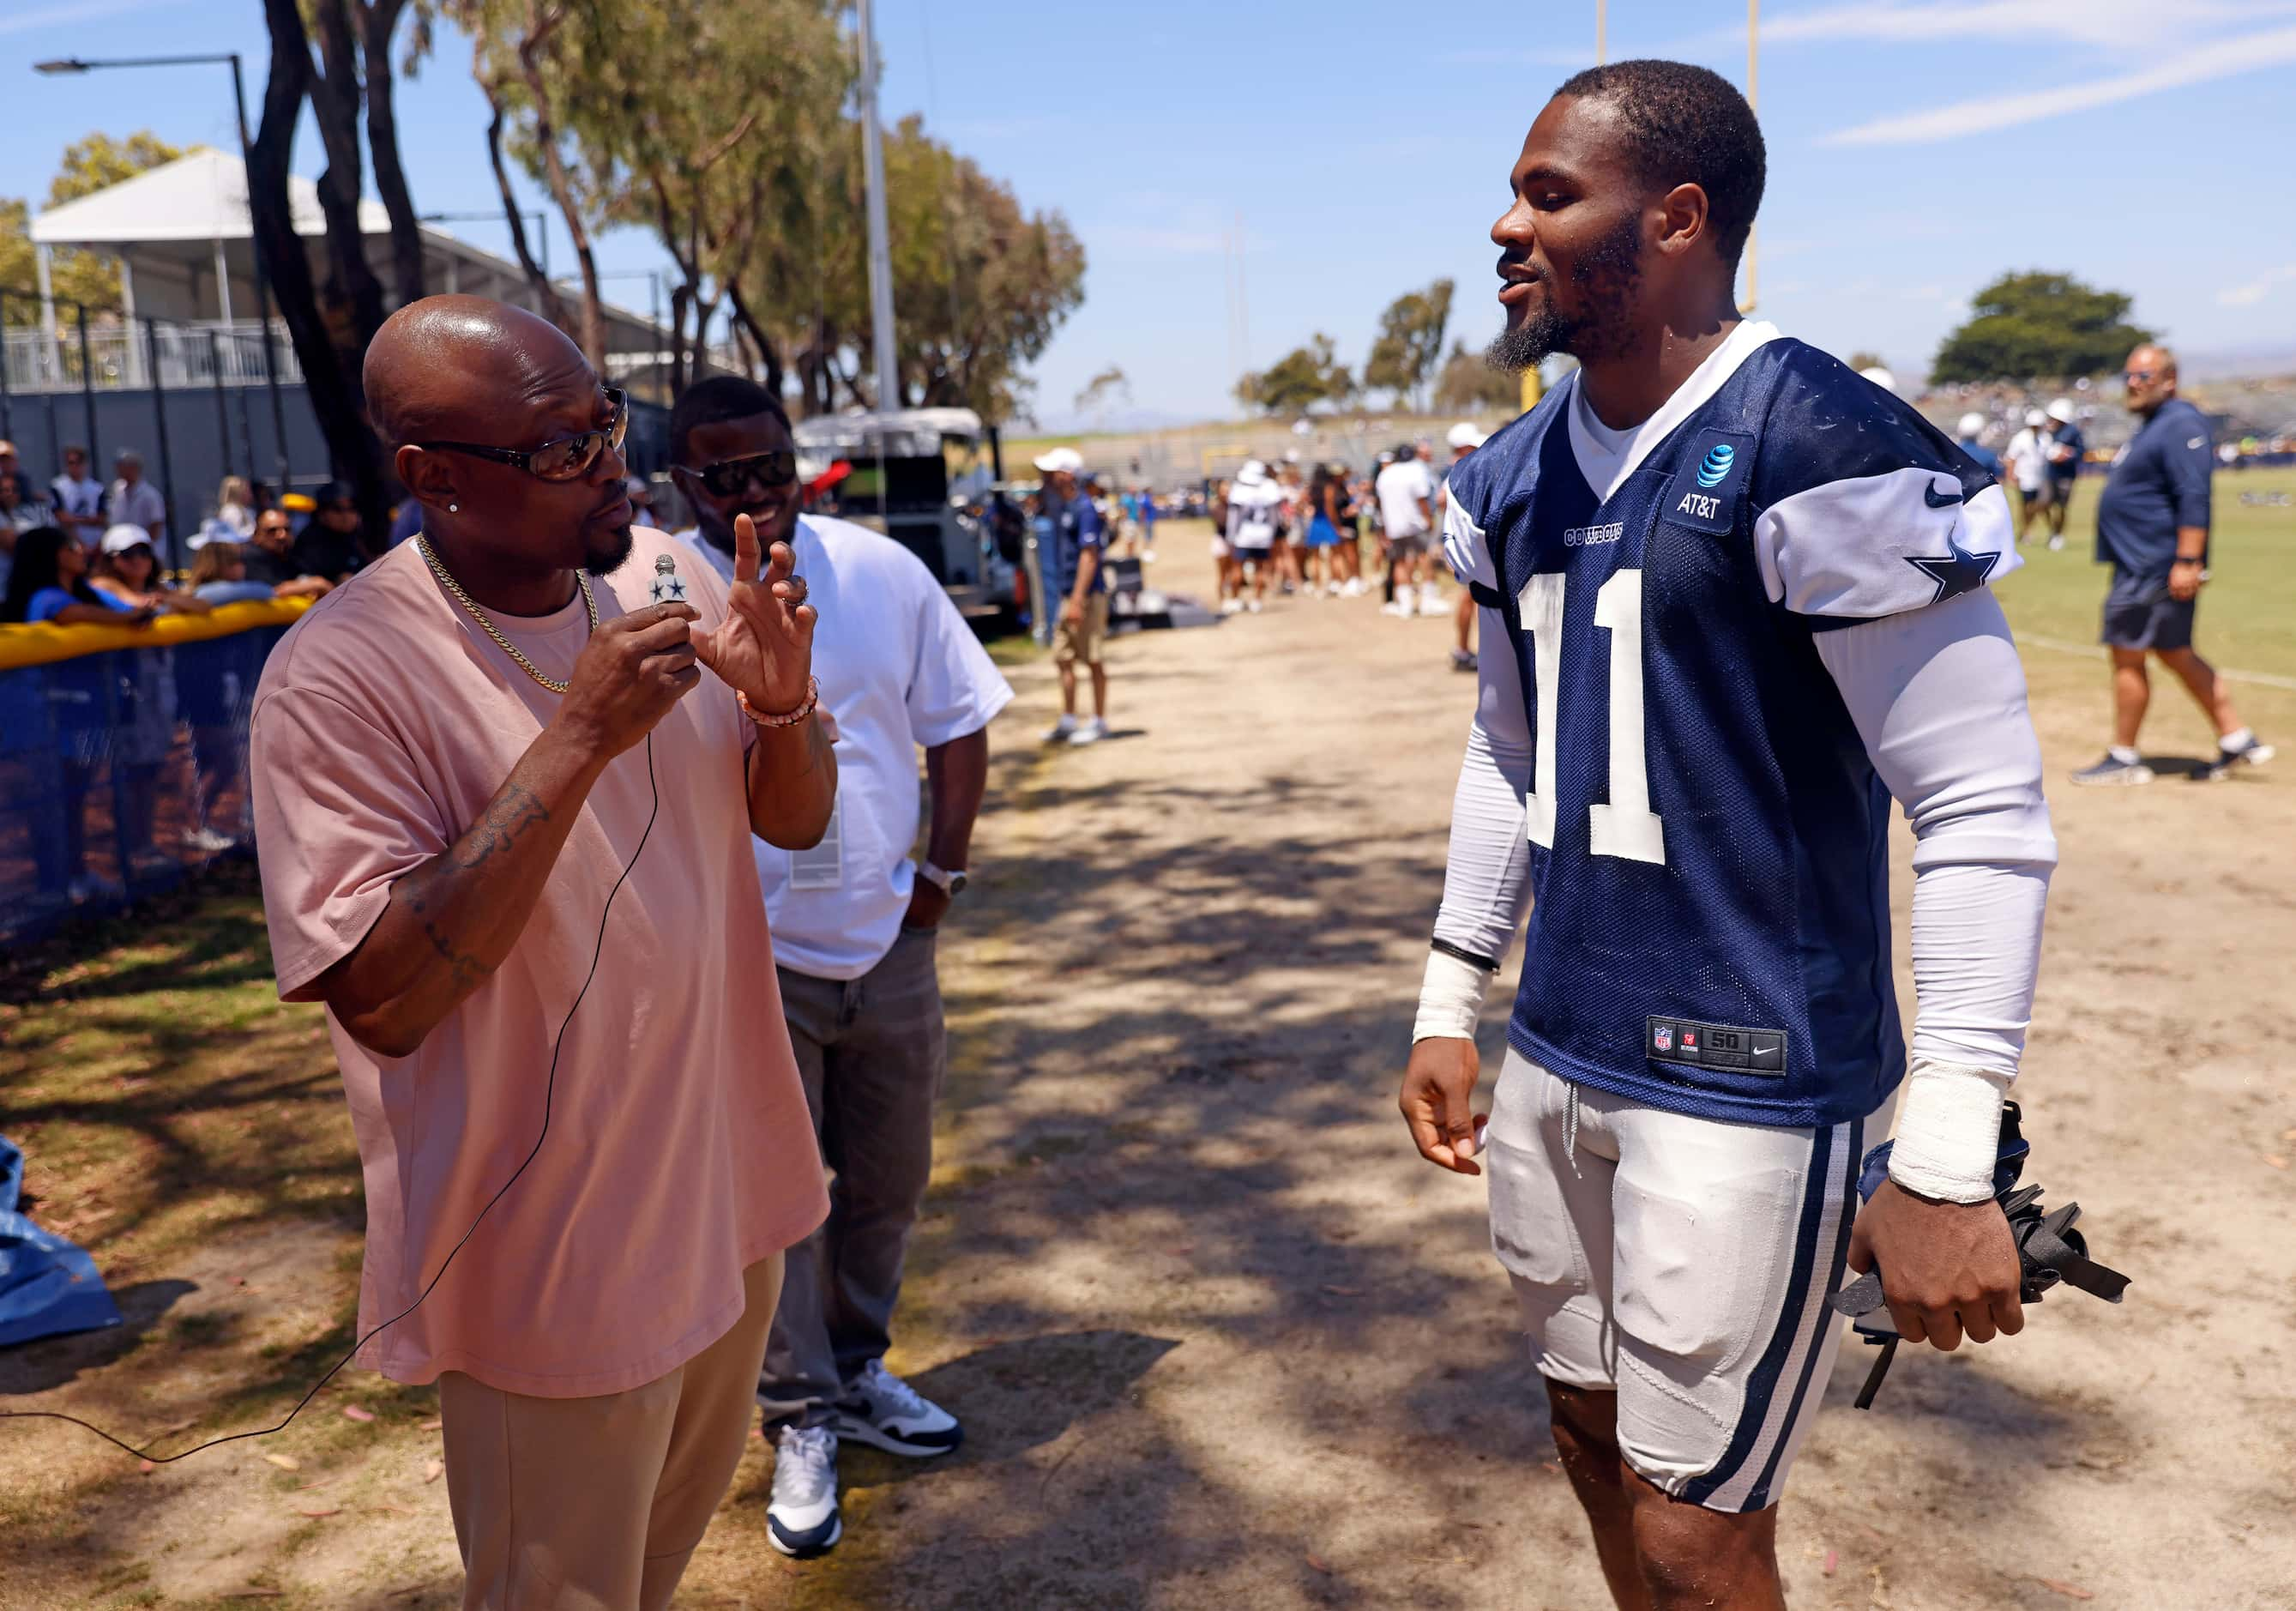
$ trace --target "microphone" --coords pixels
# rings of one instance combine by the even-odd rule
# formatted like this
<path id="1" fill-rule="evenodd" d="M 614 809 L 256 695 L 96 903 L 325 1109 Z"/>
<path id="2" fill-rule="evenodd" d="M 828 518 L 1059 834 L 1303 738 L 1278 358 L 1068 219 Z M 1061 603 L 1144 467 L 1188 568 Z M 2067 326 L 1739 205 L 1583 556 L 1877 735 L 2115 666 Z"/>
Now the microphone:
<path id="1" fill-rule="evenodd" d="M 664 552 L 655 560 L 655 573 L 650 584 L 650 604 L 656 604 L 669 602 L 686 603 L 685 585 L 677 573 L 676 561 L 673 555 Z"/>

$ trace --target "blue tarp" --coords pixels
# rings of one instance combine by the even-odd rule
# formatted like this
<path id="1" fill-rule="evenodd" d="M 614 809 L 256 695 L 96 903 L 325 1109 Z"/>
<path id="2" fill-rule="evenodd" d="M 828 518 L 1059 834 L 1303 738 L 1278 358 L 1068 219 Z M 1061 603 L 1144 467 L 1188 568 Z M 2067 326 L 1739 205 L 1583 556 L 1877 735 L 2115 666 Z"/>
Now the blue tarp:
<path id="1" fill-rule="evenodd" d="M 41 1229 L 16 1209 L 22 1180 L 23 1154 L 13 1144 L 0 1137 L 0 1347 L 49 1336 L 119 1326 L 122 1319 L 88 1253 L 64 1237 Z"/>

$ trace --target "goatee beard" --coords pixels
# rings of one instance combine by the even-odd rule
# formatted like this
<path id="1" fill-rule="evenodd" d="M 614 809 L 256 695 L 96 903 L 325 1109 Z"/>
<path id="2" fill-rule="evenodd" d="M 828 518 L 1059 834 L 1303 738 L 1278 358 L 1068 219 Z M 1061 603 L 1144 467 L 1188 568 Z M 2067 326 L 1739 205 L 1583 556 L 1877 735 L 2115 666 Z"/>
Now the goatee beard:
<path id="1" fill-rule="evenodd" d="M 1641 273 L 1641 219 L 1631 213 L 1598 242 L 1570 270 L 1570 284 L 1578 292 L 1581 312 L 1576 318 L 1563 316 L 1551 305 L 1497 337 L 1485 350 L 1485 362 L 1502 372 L 1519 373 L 1534 367 L 1554 354 L 1563 352 L 1584 361 L 1613 356 L 1633 346 L 1633 307 Z"/>
<path id="2" fill-rule="evenodd" d="M 604 546 L 590 549 L 586 555 L 583 568 L 590 576 L 602 578 L 619 569 L 629 557 L 634 548 L 634 535 L 632 526 L 626 524 L 612 530 Z"/>

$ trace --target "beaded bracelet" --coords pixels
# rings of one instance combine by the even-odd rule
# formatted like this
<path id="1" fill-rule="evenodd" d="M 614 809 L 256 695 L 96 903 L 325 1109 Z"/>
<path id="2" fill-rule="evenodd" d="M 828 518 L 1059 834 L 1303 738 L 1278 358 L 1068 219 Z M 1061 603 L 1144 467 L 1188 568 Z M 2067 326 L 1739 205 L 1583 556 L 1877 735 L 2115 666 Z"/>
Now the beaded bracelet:
<path id="1" fill-rule="evenodd" d="M 761 714 L 751 706 L 745 695 L 737 690 L 737 702 L 742 711 L 747 718 L 760 727 L 776 729 L 795 726 L 814 713 L 818 704 L 818 679 L 809 677 L 805 698 L 798 707 L 787 712 L 779 714 Z"/>

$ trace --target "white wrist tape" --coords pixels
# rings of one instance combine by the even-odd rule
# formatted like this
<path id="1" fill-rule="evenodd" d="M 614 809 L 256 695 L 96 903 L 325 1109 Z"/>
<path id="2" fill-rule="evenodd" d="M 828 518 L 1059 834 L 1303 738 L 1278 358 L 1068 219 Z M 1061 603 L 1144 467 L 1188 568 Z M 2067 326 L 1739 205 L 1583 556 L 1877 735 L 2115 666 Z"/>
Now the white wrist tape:
<path id="1" fill-rule="evenodd" d="M 1414 1043 L 1431 1038 L 1456 1038 L 1472 1040 L 1492 974 L 1485 969 L 1441 951 L 1430 952 L 1414 1033 Z"/>
<path id="2" fill-rule="evenodd" d="M 1913 1064 L 1905 1083 L 1889 1171 L 1892 1182 L 1924 1196 L 1956 1203 L 1979 1203 L 1994 1196 L 1993 1176 L 1999 1148 L 2000 1113 L 2011 1077 L 1984 1070 L 1919 1059 Z"/>

